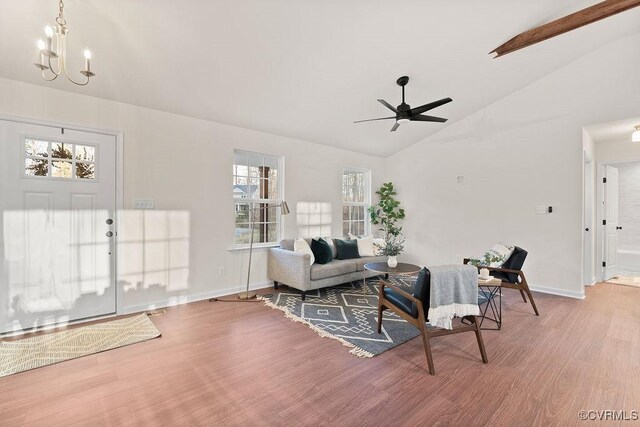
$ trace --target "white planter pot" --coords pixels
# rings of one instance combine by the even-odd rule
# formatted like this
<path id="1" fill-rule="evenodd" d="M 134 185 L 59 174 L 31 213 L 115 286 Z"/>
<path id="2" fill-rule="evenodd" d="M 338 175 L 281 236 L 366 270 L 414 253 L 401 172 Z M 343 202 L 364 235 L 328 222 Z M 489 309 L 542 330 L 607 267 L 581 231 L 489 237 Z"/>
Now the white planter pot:
<path id="1" fill-rule="evenodd" d="M 387 263 L 390 268 L 394 268 L 396 267 L 398 263 L 397 258 L 396 256 L 389 256 L 388 259 Z"/>

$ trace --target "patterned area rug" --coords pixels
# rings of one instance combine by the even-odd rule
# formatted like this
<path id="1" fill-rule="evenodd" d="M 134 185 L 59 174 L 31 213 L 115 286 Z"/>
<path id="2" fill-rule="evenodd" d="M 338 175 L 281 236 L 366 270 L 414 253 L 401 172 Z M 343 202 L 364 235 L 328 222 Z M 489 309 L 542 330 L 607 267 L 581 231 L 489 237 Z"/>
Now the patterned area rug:
<path id="1" fill-rule="evenodd" d="M 307 292 L 306 301 L 301 300 L 300 294 L 297 290 L 283 286 L 268 297 L 262 297 L 267 306 L 283 311 L 289 319 L 306 324 L 321 336 L 334 339 L 351 348 L 350 353 L 362 357 L 372 357 L 403 343 L 419 335 L 419 331 L 396 314 L 385 310 L 381 334 L 377 334 L 377 323 L 378 283 L 377 279 L 368 279 L 365 286 L 359 281 L 338 286 Z M 408 284 L 394 279 L 393 283 L 409 290 Z"/>
<path id="2" fill-rule="evenodd" d="M 8 341 L 0 342 L 0 377 L 93 354 L 152 339 L 161 335 L 145 313 L 137 316 L 76 328 L 59 332 L 46 334 L 14 341 Z"/>

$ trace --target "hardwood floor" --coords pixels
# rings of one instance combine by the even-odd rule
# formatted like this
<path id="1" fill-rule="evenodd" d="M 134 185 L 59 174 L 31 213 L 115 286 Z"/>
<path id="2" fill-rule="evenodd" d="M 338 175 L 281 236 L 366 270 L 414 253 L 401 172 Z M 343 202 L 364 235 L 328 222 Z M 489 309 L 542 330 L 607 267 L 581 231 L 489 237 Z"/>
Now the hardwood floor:
<path id="1" fill-rule="evenodd" d="M 536 318 L 529 304 L 523 303 L 517 291 L 506 291 L 502 331 L 483 331 L 490 364 L 482 364 L 473 333 L 437 338 L 432 343 L 437 376 L 429 376 L 420 337 L 371 359 L 353 357 L 339 342 L 321 337 L 304 325 L 287 320 L 281 312 L 257 303 L 218 303 L 200 302 L 167 309 L 167 314 L 151 318 L 163 334 L 161 338 L 0 379 L 0 425 L 364 425 L 580 425 L 579 410 L 640 410 L 640 288 L 602 284 L 588 289 L 586 301 L 535 293 L 541 315 Z M 611 422 L 607 425 L 626 425 L 631 423 Z"/>

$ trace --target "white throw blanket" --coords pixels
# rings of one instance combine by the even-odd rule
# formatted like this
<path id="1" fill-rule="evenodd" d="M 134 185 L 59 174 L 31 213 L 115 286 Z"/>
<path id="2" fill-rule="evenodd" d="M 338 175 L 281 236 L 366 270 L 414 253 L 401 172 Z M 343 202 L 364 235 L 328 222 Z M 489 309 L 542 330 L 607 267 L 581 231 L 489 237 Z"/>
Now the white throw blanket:
<path id="1" fill-rule="evenodd" d="M 431 275 L 430 298 L 430 307 L 427 316 L 431 325 L 447 329 L 452 329 L 452 318 L 474 315 L 478 315 L 480 311 L 478 305 L 478 273 L 477 268 L 471 265 L 446 265 L 440 266 L 428 267 Z"/>

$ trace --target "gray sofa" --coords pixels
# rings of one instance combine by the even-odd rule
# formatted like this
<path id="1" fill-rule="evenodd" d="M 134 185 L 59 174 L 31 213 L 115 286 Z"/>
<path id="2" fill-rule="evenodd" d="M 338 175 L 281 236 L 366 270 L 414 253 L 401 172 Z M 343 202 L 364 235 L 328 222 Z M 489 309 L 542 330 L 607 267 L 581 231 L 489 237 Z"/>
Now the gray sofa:
<path id="1" fill-rule="evenodd" d="M 372 262 L 386 262 L 387 258 L 383 256 L 363 257 L 355 259 L 343 260 L 335 259 L 337 255 L 335 245 L 331 244 L 334 260 L 326 264 L 316 264 L 310 265 L 310 255 L 293 252 L 294 239 L 285 239 L 280 242 L 280 248 L 270 248 L 268 258 L 268 278 L 274 282 L 274 287 L 277 289 L 279 283 L 302 291 L 302 299 L 304 300 L 307 291 L 328 287 L 376 276 L 377 274 L 364 269 L 364 264 Z M 311 243 L 311 238 L 307 238 L 307 242 Z"/>

